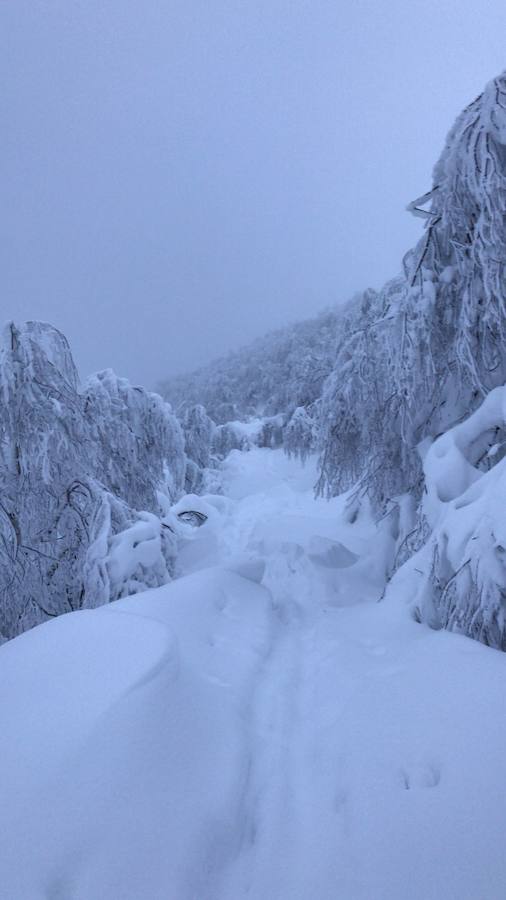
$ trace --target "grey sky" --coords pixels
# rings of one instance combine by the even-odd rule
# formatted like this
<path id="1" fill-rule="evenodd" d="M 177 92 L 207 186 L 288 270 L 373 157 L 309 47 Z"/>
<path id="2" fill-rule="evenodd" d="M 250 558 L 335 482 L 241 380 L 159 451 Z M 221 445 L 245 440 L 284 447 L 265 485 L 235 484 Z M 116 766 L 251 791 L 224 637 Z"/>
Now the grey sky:
<path id="1" fill-rule="evenodd" d="M 2 194 L 0 269 L 0 320 L 38 318 L 53 322 L 69 336 L 82 375 L 107 366 L 150 387 L 163 375 L 197 365 L 271 328 L 308 315 L 367 286 L 377 286 L 399 270 L 401 256 L 420 234 L 421 223 L 403 211 L 406 203 L 429 188 L 432 167 L 455 116 L 506 63 L 506 3 L 453 0 L 191 0 L 1 0 L 0 9 L 1 150 Z"/>

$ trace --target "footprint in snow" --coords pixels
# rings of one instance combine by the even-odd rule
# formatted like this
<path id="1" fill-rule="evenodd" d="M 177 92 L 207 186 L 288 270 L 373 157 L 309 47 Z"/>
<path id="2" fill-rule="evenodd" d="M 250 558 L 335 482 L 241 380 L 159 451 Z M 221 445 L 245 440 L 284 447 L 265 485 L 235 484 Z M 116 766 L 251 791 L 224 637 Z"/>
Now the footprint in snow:
<path id="1" fill-rule="evenodd" d="M 401 782 L 405 790 L 419 789 L 436 787 L 440 783 L 441 775 L 439 768 L 432 764 L 421 764 L 400 770 L 400 776 Z"/>

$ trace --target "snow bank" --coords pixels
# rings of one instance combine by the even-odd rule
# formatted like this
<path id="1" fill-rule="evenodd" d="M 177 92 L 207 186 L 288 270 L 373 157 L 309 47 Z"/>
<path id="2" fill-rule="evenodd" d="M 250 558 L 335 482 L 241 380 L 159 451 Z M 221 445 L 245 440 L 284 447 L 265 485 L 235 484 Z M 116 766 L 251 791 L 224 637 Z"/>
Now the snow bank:
<path id="1" fill-rule="evenodd" d="M 395 581 L 402 584 L 414 601 L 417 616 L 435 626 L 460 632 L 495 647 L 506 649 L 505 617 L 506 585 L 506 526 L 504 515 L 506 500 L 506 461 L 503 457 L 506 419 L 506 388 L 496 388 L 487 397 L 475 413 L 437 439 L 426 452 L 424 463 L 426 492 L 423 499 L 422 512 L 432 531 L 429 539 L 421 551 L 405 564 L 397 573 Z"/>
<path id="2" fill-rule="evenodd" d="M 102 898 L 184 898 L 205 895 L 208 870 L 234 853 L 241 837 L 240 800 L 247 774 L 247 712 L 255 673 L 270 648 L 266 590 L 232 573 L 212 571 L 97 610 L 70 614 L 41 626 L 0 648 L 0 756 L 2 760 L 0 822 L 0 866 L 3 896 L 13 898 L 62 897 L 78 900 Z"/>

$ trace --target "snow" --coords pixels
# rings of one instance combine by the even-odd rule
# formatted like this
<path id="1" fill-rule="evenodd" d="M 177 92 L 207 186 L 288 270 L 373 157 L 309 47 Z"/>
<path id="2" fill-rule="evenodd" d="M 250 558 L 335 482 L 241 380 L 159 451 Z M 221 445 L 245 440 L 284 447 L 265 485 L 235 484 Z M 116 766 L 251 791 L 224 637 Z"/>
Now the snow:
<path id="1" fill-rule="evenodd" d="M 506 587 L 506 529 L 504 521 L 504 507 L 506 495 L 506 462 L 495 439 L 499 433 L 504 431 L 506 406 L 506 389 L 497 388 L 489 393 L 479 408 L 462 422 L 450 429 L 425 449 L 423 463 L 425 478 L 425 488 L 422 506 L 431 534 L 425 545 L 395 575 L 393 588 L 408 595 L 421 616 L 435 626 L 448 628 L 474 637 L 494 647 L 506 649 L 504 606 Z M 481 469 L 477 463 L 486 459 L 491 468 Z"/>
<path id="2" fill-rule="evenodd" d="M 170 515 L 195 506 L 208 517 L 199 529 L 180 522 L 180 577 L 170 584 L 94 610 L 66 614 L 0 647 L 0 873 L 3 896 L 17 900 L 296 900 L 442 900 L 503 900 L 506 882 L 506 858 L 503 847 L 506 805 L 501 787 L 506 777 L 506 655 L 463 637 L 417 624 L 409 614 L 409 580 L 394 579 L 386 601 L 379 603 L 392 538 L 385 521 L 375 526 L 365 507 L 351 525 L 345 497 L 314 501 L 315 460 L 305 466 L 273 449 L 231 452 L 221 472 L 224 495 L 181 499 Z"/>
<path id="3" fill-rule="evenodd" d="M 482 473 L 475 466 L 472 451 L 476 457 L 476 444 L 481 439 L 486 438 L 506 422 L 506 389 L 501 386 L 491 391 L 477 410 L 460 423 L 447 431 L 433 443 L 424 458 L 424 468 L 427 497 L 424 504 L 424 512 L 433 525 L 440 513 L 441 505 L 455 499 L 466 491 L 471 485 L 482 477 Z"/>
<path id="4" fill-rule="evenodd" d="M 132 526 L 113 536 L 110 541 L 111 546 L 104 562 L 108 569 L 110 578 L 117 581 L 129 582 L 140 567 L 148 570 L 160 566 L 163 556 L 161 546 L 160 524 L 158 518 L 150 513 L 142 512 Z"/>
<path id="5" fill-rule="evenodd" d="M 227 422 L 227 426 L 239 434 L 253 441 L 258 437 L 265 423 L 264 418 L 255 417 L 247 421 L 235 420 Z"/>

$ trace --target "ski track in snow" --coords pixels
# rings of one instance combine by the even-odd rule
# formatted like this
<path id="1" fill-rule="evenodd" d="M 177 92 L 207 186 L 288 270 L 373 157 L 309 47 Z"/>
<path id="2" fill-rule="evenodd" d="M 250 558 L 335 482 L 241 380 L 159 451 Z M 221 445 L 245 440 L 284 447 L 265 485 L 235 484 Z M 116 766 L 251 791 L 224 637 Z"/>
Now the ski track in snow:
<path id="1" fill-rule="evenodd" d="M 91 612 L 70 614 L 34 630 L 0 649 L 0 754 L 4 763 L 0 786 L 0 879 L 10 900 L 386 900 L 502 900 L 506 892 L 506 860 L 501 840 L 506 824 L 506 744 L 505 655 L 453 634 L 432 631 L 412 621 L 403 595 L 380 604 L 384 538 L 364 513 L 353 526 L 345 522 L 343 498 L 328 503 L 312 499 L 313 468 L 287 460 L 280 451 L 254 450 L 248 453 L 233 452 L 223 466 L 223 496 L 198 498 L 209 519 L 201 528 L 186 527 L 179 557 L 183 576 L 169 585 Z"/>

